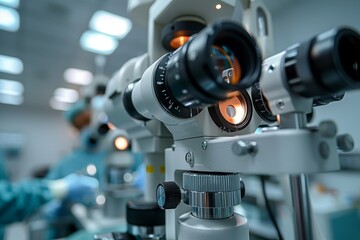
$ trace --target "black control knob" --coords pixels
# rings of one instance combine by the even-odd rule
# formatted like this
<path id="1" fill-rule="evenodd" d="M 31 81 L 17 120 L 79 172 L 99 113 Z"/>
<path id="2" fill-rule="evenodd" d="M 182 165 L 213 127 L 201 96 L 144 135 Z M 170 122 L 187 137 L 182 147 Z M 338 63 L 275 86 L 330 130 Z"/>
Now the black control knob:
<path id="1" fill-rule="evenodd" d="M 246 190 L 244 181 L 242 180 L 240 180 L 241 194 L 241 198 L 244 198 Z"/>
<path id="2" fill-rule="evenodd" d="M 135 201 L 128 201 L 126 208 L 126 219 L 128 224 L 135 226 L 139 226 L 151 228 L 152 227 L 165 225 L 165 211 L 159 208 L 156 202 L 146 202 L 143 200 L 137 200 Z M 135 235 L 138 233 L 130 232 L 131 234 Z M 128 228 L 128 233 L 130 230 Z"/>
<path id="3" fill-rule="evenodd" d="M 344 152 L 348 152 L 353 150 L 354 148 L 354 141 L 353 137 L 349 134 L 343 134 L 338 136 L 337 137 L 337 144 L 338 148 Z"/>
<path id="4" fill-rule="evenodd" d="M 176 183 L 172 181 L 167 181 L 169 182 L 163 182 L 158 185 L 156 191 L 157 201 L 160 208 L 165 209 L 175 209 L 179 204 L 181 200 L 181 192 L 180 188 Z"/>

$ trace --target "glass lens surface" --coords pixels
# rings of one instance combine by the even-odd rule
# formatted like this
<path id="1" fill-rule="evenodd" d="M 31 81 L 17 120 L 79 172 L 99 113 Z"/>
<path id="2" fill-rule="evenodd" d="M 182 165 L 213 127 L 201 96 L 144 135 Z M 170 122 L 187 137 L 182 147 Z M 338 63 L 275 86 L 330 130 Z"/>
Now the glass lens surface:
<path id="1" fill-rule="evenodd" d="M 232 50 L 229 47 L 225 46 L 221 46 L 213 45 L 211 49 L 211 58 L 213 65 L 214 68 L 219 74 L 225 82 L 231 85 L 237 85 L 241 79 L 242 75 L 241 67 L 239 61 Z"/>

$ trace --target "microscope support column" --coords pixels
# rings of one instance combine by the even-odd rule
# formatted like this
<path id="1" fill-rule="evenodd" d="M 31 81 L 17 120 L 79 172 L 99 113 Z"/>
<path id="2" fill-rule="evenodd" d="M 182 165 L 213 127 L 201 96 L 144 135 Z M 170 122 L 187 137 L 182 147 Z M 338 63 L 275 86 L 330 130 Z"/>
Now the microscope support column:
<path id="1" fill-rule="evenodd" d="M 304 173 L 299 175 L 289 175 L 289 179 L 291 195 L 292 210 L 296 240 L 314 240 L 314 235 L 312 225 L 311 207 L 308 188 L 308 178 Z M 286 128 L 301 129 L 306 127 L 306 115 L 299 113 L 290 113 L 292 114 L 281 115 L 280 120 L 280 124 L 281 128 Z"/>
<path id="2" fill-rule="evenodd" d="M 313 236 L 310 199 L 308 189 L 308 177 L 304 174 L 299 175 L 289 175 L 291 194 L 292 203 L 293 211 L 293 215 L 295 231 L 295 240 L 310 240 L 314 239 Z"/>

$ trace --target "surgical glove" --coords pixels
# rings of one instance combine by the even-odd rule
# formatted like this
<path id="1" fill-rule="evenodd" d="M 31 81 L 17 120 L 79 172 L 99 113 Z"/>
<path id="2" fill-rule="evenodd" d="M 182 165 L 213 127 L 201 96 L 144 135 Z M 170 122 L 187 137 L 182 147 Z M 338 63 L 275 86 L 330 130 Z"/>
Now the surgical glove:
<path id="1" fill-rule="evenodd" d="M 62 208 L 63 208 L 62 203 L 63 202 L 58 199 L 54 199 L 45 205 L 44 206 L 42 210 L 44 217 L 49 220 L 54 220 L 59 218 L 63 213 Z"/>
<path id="2" fill-rule="evenodd" d="M 64 178 L 59 180 L 56 180 L 49 184 L 49 188 L 52 192 L 54 197 L 56 198 L 75 203 L 81 203 L 87 206 L 91 206 L 95 204 L 95 199 L 98 192 L 99 186 L 99 182 L 94 178 L 75 174 L 71 174 Z"/>

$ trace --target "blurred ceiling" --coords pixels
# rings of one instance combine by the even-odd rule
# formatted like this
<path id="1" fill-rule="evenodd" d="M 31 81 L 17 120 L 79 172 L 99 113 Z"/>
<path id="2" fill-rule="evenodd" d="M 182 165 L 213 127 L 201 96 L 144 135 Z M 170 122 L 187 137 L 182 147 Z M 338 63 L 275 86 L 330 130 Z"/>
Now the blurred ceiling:
<path id="1" fill-rule="evenodd" d="M 60 87 L 71 88 L 79 90 L 80 86 L 66 82 L 63 77 L 64 71 L 69 68 L 77 68 L 87 70 L 95 73 L 95 60 L 96 54 L 88 52 L 82 49 L 79 42 L 81 36 L 89 27 L 89 21 L 94 13 L 99 10 L 104 10 L 130 19 L 127 12 L 127 0 L 20 0 L 20 5 L 17 10 L 20 15 L 20 29 L 16 32 L 11 32 L 0 30 L 0 54 L 19 58 L 23 61 L 24 67 L 23 73 L 19 75 L 8 74 L 0 72 L 0 79 L 7 79 L 21 81 L 24 86 L 24 100 L 21 107 L 51 109 L 49 103 L 55 89 Z M 119 45 L 115 52 L 106 57 L 106 65 L 103 73 L 109 77 L 124 64 L 127 60 L 145 53 L 147 49 L 147 27 L 139 25 L 132 20 L 133 27 L 127 36 L 119 41 Z M 269 6 L 270 10 L 274 11 L 295 0 L 273 0 Z M 0 103 L 0 107 L 5 106 Z"/>
<path id="2" fill-rule="evenodd" d="M 21 58 L 24 64 L 24 72 L 19 75 L 0 73 L 0 79 L 18 80 L 24 84 L 24 98 L 23 107 L 50 108 L 49 101 L 55 89 L 61 87 L 79 89 L 79 86 L 68 83 L 63 79 L 63 73 L 68 68 L 79 68 L 95 72 L 95 60 L 96 54 L 85 51 L 80 47 L 79 40 L 83 32 L 87 30 L 90 18 L 98 10 L 103 10 L 129 18 L 127 12 L 127 0 L 34 0 L 28 1 L 22 0 L 18 9 L 20 16 L 20 29 L 16 32 L 11 32 L 0 30 L 0 54 Z M 129 59 L 142 54 L 146 52 L 147 34 L 147 28 L 133 23 L 133 28 L 127 36 L 119 41 L 119 45 L 113 54 L 106 57 L 105 74 L 109 77 Z"/>

